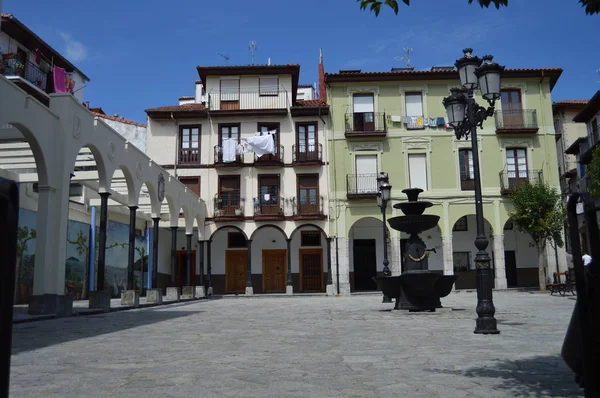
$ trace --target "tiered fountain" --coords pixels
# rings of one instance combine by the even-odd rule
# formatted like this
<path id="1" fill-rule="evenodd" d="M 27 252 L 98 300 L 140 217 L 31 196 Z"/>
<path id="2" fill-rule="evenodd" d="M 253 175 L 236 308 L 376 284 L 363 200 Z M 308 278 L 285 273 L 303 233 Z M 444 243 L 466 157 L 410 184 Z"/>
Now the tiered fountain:
<path id="1" fill-rule="evenodd" d="M 451 291 L 452 287 L 458 276 L 452 275 L 444 275 L 428 270 L 428 252 L 425 244 L 419 236 L 420 233 L 436 226 L 440 216 L 423 214 L 425 209 L 434 205 L 429 201 L 418 201 L 418 196 L 424 190 L 417 188 L 411 188 L 401 191 L 407 195 L 409 201 L 396 204 L 392 206 L 401 210 L 405 215 L 389 218 L 388 223 L 393 229 L 410 234 L 410 236 L 405 246 L 404 257 L 405 271 L 399 276 L 379 276 L 374 278 L 377 282 L 379 287 L 385 296 L 396 298 L 395 309 L 404 309 L 412 311 L 433 311 L 437 308 L 442 308 L 440 298 L 448 295 Z"/>

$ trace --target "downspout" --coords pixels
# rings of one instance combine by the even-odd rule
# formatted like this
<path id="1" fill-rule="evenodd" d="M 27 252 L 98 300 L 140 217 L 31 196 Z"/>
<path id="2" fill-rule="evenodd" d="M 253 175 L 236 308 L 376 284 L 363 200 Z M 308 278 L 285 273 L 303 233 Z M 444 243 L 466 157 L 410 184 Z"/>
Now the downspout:
<path id="1" fill-rule="evenodd" d="M 176 130 L 176 145 L 175 149 L 174 168 L 174 176 L 177 177 L 177 169 L 179 146 L 179 139 L 178 124 L 177 120 L 173 117 L 173 112 L 171 112 L 171 119 L 175 122 Z"/>
<path id="2" fill-rule="evenodd" d="M 340 213 L 338 200 L 337 179 L 336 167 L 333 168 L 334 177 L 333 180 L 334 206 L 335 210 L 335 241 L 336 249 L 335 247 L 336 267 L 336 274 L 337 294 L 340 294 L 339 255 L 339 221 Z M 336 134 L 332 133 L 332 145 L 334 148 L 332 155 L 332 161 L 331 163 L 335 166 L 336 164 L 335 135 Z M 331 114 L 332 110 L 330 107 L 329 120 L 334 121 Z M 327 92 L 330 93 L 329 87 L 331 86 L 327 85 Z M 334 125 L 332 121 L 331 128 L 333 132 Z"/>
<path id="3" fill-rule="evenodd" d="M 329 201 L 329 196 L 331 192 L 330 185 L 330 178 L 329 171 L 331 163 L 329 156 L 329 133 L 326 122 L 321 115 L 321 107 L 319 107 L 318 116 L 323 123 L 324 124 L 326 148 L 325 149 L 326 153 L 325 155 L 327 160 L 326 175 L 326 183 L 328 195 L 328 203 Z M 327 217 L 327 225 L 329 229 L 329 237 L 331 237 L 330 225 L 331 219 L 331 206 L 328 206 Z M 337 261 L 338 254 L 337 249 L 337 236 L 336 239 L 336 270 L 340 270 Z M 336 272 L 337 278 L 337 291 L 339 295 L 339 272 Z M 331 244 L 331 242 L 328 243 Z"/>

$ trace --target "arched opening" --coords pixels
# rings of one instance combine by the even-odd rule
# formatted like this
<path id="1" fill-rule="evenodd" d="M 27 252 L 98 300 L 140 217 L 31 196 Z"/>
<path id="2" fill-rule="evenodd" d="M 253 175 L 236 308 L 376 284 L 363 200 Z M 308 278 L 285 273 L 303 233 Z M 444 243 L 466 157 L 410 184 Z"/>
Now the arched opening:
<path id="1" fill-rule="evenodd" d="M 507 287 L 539 287 L 538 264 L 537 251 L 531 238 L 528 234 L 518 230 L 511 219 L 508 219 L 503 228 L 504 242 L 504 252 L 505 272 L 507 283 Z"/>
<path id="2" fill-rule="evenodd" d="M 46 160 L 42 150 L 34 135 L 27 126 L 17 123 L 0 125 L 0 133 L 3 139 L 0 143 L 0 180 L 9 180 L 20 181 L 19 186 L 20 197 L 19 221 L 17 237 L 17 249 L 15 295 L 15 304 L 29 303 L 29 298 L 33 295 L 33 285 L 35 265 L 36 245 L 39 227 L 45 228 L 37 225 L 38 199 L 38 185 L 48 185 L 48 172 Z"/>
<path id="3" fill-rule="evenodd" d="M 459 276 L 455 284 L 456 289 L 472 289 L 476 288 L 476 274 L 474 260 L 478 250 L 475 246 L 474 242 L 477 234 L 476 227 L 476 219 L 475 215 L 465 215 L 457 220 L 454 224 L 452 230 L 452 241 L 454 274 Z M 489 242 L 486 251 L 490 254 L 492 271 L 490 274 L 493 279 L 495 273 L 493 269 L 495 261 L 493 253 L 494 241 L 493 230 L 488 220 L 484 219 L 484 232 Z M 495 283 L 492 279 L 491 284 Z"/>
<path id="4" fill-rule="evenodd" d="M 377 291 L 377 284 L 372 278 L 383 272 L 383 251 L 384 247 L 383 234 L 383 224 L 381 220 L 371 217 L 366 217 L 360 219 L 354 223 L 350 229 L 349 236 L 349 245 L 350 282 L 351 292 L 372 291 Z M 388 229 L 388 242 L 385 242 L 388 249 L 388 259 L 391 259 L 391 250 L 389 228 Z"/>
<path id="5" fill-rule="evenodd" d="M 254 293 L 286 293 L 287 271 L 288 271 L 287 260 L 288 256 L 287 253 L 288 247 L 286 234 L 279 226 L 268 224 L 262 225 L 253 232 L 250 238 L 252 242 L 251 255 L 250 263 L 252 268 L 251 272 L 252 284 Z"/>
<path id="6" fill-rule="evenodd" d="M 321 227 L 313 224 L 303 224 L 295 229 L 290 236 L 291 267 L 292 277 L 292 284 L 295 292 L 306 293 L 325 292 L 328 282 L 327 236 Z"/>
<path id="7" fill-rule="evenodd" d="M 244 294 L 247 282 L 248 248 L 247 237 L 243 230 L 235 226 L 224 226 L 214 231 L 210 238 L 211 254 L 209 259 L 211 266 L 211 278 L 214 294 L 220 294 L 224 293 L 231 294 Z"/>

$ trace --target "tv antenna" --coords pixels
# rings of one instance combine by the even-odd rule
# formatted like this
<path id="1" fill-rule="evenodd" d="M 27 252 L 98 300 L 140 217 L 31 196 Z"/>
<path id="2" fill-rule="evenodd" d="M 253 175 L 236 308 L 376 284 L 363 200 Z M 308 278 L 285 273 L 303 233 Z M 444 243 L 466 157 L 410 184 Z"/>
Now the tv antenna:
<path id="1" fill-rule="evenodd" d="M 251 52 L 251 55 L 252 65 L 254 65 L 254 59 L 255 51 L 257 48 L 257 46 L 254 40 L 251 40 L 249 44 L 249 48 Z"/>
<path id="2" fill-rule="evenodd" d="M 398 56 L 393 59 L 397 60 L 406 61 L 406 66 L 407 68 L 411 68 L 411 55 L 413 51 L 413 49 L 411 48 L 403 48 L 404 56 Z"/>
<path id="3" fill-rule="evenodd" d="M 216 54 L 222 57 L 226 60 L 229 61 L 230 59 L 230 57 L 225 55 L 221 53 L 218 53 Z"/>
<path id="4" fill-rule="evenodd" d="M 596 72 L 600 77 L 600 68 L 596 70 Z M 600 83 L 600 81 L 597 82 Z"/>

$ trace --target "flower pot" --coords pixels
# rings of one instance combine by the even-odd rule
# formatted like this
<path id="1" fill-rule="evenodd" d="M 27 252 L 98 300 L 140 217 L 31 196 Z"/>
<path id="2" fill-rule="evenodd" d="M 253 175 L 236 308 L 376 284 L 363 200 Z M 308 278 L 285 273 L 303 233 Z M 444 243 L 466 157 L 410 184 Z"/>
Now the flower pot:
<path id="1" fill-rule="evenodd" d="M 243 214 L 243 210 L 241 209 L 236 209 L 235 211 L 235 215 L 238 216 L 242 216 Z"/>

